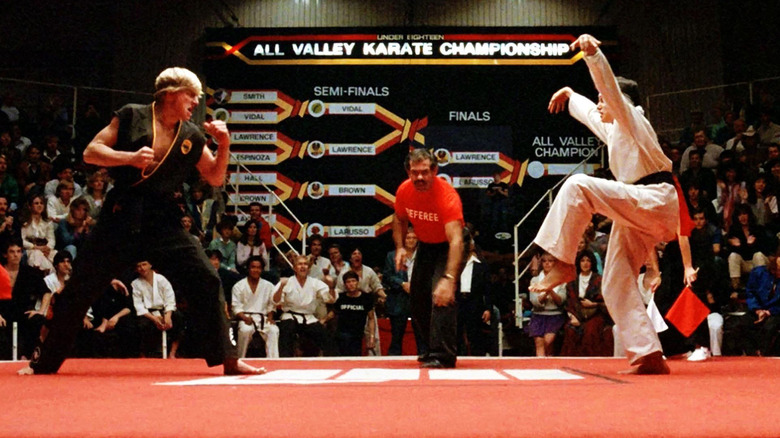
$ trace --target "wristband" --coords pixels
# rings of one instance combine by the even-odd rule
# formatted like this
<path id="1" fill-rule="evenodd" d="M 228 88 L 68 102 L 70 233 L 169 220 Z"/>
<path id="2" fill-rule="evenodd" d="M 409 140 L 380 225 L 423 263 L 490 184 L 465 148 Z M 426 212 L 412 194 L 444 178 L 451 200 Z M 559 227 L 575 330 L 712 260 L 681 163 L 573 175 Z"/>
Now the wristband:
<path id="1" fill-rule="evenodd" d="M 451 274 L 447 273 L 443 275 L 443 277 L 454 281 L 455 279 L 455 277 Z"/>

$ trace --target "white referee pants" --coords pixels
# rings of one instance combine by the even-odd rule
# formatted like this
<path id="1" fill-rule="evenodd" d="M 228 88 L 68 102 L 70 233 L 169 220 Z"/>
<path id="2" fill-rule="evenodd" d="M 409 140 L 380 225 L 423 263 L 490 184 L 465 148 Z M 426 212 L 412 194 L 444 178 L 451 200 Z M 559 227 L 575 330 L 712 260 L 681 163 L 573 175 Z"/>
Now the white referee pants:
<path id="1" fill-rule="evenodd" d="M 245 323 L 244 321 L 239 321 L 238 328 L 237 343 L 238 355 L 240 359 L 246 357 L 246 353 L 252 337 L 255 331 L 259 332 L 265 341 L 266 347 L 266 358 L 279 358 L 279 352 L 278 346 L 279 340 L 279 329 L 277 325 L 266 323 L 261 330 L 261 315 L 250 315 L 256 324 L 257 330 L 254 325 Z"/>
<path id="2" fill-rule="evenodd" d="M 582 237 L 587 224 L 595 213 L 601 214 L 613 220 L 604 267 L 602 291 L 608 309 L 618 328 L 618 334 L 630 363 L 639 363 L 641 358 L 651 353 L 662 350 L 660 342 L 646 311 L 637 283 L 637 277 L 651 250 L 657 242 L 675 240 L 678 223 L 679 210 L 675 188 L 670 184 L 633 185 L 582 175 L 573 175 L 564 183 L 534 241 L 538 245 L 564 263 L 575 264 L 578 243 Z"/>

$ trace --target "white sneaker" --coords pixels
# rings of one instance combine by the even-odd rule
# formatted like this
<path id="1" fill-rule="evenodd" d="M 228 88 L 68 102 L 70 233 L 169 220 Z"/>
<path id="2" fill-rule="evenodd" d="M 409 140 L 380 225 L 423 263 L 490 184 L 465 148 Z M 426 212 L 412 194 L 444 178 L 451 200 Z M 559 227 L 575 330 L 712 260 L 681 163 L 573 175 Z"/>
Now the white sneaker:
<path id="1" fill-rule="evenodd" d="M 686 360 L 694 362 L 700 361 L 704 361 L 710 358 L 711 354 L 708 348 L 704 347 L 700 347 L 695 350 Z"/>

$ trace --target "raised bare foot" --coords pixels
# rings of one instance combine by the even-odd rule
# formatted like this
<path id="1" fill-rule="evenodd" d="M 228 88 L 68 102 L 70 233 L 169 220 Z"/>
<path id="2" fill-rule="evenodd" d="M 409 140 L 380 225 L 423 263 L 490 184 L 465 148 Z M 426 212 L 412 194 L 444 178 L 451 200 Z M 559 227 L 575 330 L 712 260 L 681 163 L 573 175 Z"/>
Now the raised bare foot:
<path id="1" fill-rule="evenodd" d="M 224 363 L 224 375 L 258 375 L 266 373 L 268 371 L 263 367 L 257 368 L 249 365 L 245 363 L 239 359 L 232 358 L 230 359 L 226 359 Z"/>
<path id="2" fill-rule="evenodd" d="M 28 375 L 34 375 L 34 370 L 29 366 L 27 366 L 17 371 L 17 374 L 21 376 Z"/>
<path id="3" fill-rule="evenodd" d="M 535 292 L 540 292 L 550 290 L 561 284 L 567 283 L 576 279 L 576 269 L 574 265 L 565 263 L 558 261 L 540 282 L 534 284 L 529 286 L 529 290 Z"/>
<path id="4" fill-rule="evenodd" d="M 633 368 L 618 372 L 621 374 L 650 375 L 666 375 L 670 374 L 670 370 L 661 352 L 655 352 L 642 358 L 640 364 Z"/>

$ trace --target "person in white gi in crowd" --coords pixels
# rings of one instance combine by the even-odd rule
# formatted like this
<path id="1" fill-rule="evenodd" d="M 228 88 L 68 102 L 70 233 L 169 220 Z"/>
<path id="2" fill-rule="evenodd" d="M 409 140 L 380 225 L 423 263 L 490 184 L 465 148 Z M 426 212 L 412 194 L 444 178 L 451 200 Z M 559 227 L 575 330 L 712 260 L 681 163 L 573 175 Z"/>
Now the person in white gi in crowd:
<path id="1" fill-rule="evenodd" d="M 251 339 L 255 332 L 259 333 L 265 341 L 267 358 L 279 358 L 278 348 L 279 330 L 274 320 L 274 314 L 275 306 L 273 302 L 274 285 L 261 277 L 264 267 L 264 260 L 262 256 L 251 256 L 247 261 L 248 276 L 235 284 L 232 289 L 232 309 L 238 321 L 238 333 L 237 346 L 239 358 L 245 358 Z"/>
<path id="2" fill-rule="evenodd" d="M 335 280 L 328 275 L 324 276 L 324 281 L 308 276 L 310 267 L 308 256 L 298 255 L 293 257 L 294 277 L 282 278 L 276 287 L 273 298 L 274 304 L 281 306 L 282 314 L 278 323 L 280 332 L 279 345 L 280 357 L 292 357 L 295 353 L 296 336 L 306 337 L 310 339 L 316 348 L 321 351 L 326 340 L 326 335 L 324 325 L 314 314 L 321 301 L 329 304 L 335 302 L 337 297 L 334 287 Z"/>

